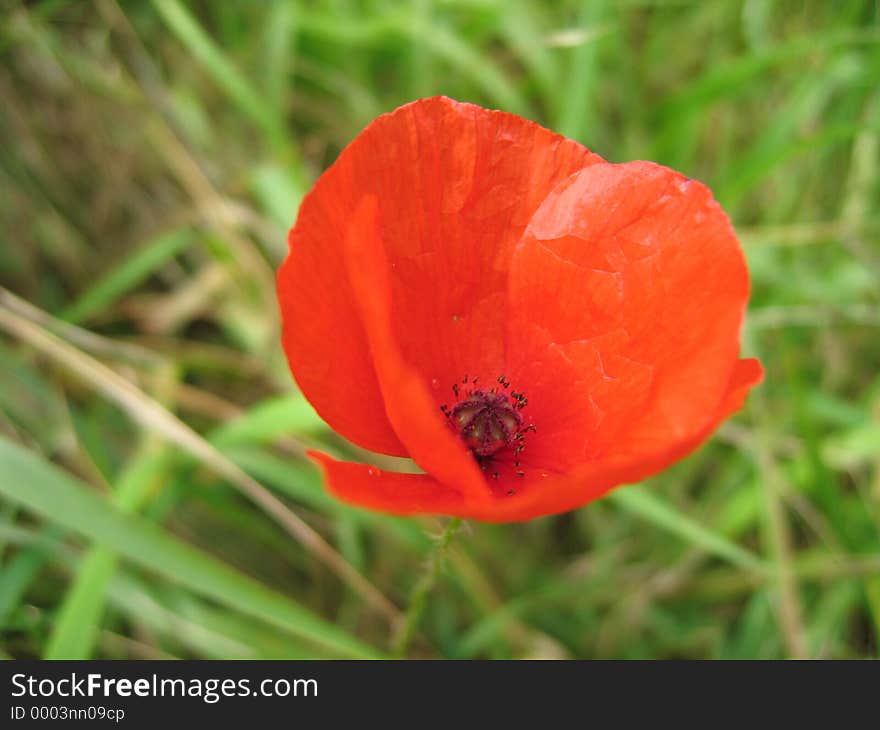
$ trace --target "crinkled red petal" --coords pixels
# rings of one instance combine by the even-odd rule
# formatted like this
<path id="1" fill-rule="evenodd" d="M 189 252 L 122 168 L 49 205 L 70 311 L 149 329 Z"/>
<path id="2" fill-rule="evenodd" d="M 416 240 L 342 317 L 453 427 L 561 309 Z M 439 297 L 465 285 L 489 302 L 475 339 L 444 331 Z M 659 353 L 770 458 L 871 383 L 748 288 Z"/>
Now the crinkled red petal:
<path id="1" fill-rule="evenodd" d="M 379 234 L 377 202 L 373 196 L 367 196 L 356 208 L 345 244 L 344 257 L 348 264 L 348 277 L 365 333 L 380 390 L 385 402 L 385 413 L 411 458 L 423 469 L 441 482 L 456 487 L 475 501 L 487 500 L 489 496 L 481 473 L 472 455 L 447 425 L 422 376 L 404 360 L 398 343 L 392 334 L 392 319 L 388 261 Z"/>
<path id="2" fill-rule="evenodd" d="M 337 461 L 326 455 L 313 452 L 309 455 L 323 467 L 327 488 L 345 502 L 368 508 L 402 515 L 424 513 L 449 515 L 491 522 L 523 521 L 576 508 L 600 497 L 616 486 L 641 480 L 660 471 L 697 448 L 723 420 L 741 407 L 748 390 L 761 382 L 763 372 L 757 359 L 738 360 L 721 401 L 716 406 L 709 421 L 699 433 L 665 451 L 644 455 L 638 459 L 619 459 L 609 462 L 583 465 L 567 474 L 530 469 L 525 478 L 508 477 L 506 483 L 518 490 L 513 496 L 505 496 L 501 490 L 488 502 L 469 502 L 461 491 L 441 483 L 429 475 L 388 472 L 372 466 Z"/>
<path id="3" fill-rule="evenodd" d="M 374 195 L 379 209 L 383 241 L 390 270 L 393 335 L 406 361 L 425 379 L 438 405 L 450 397 L 451 384 L 465 375 L 463 368 L 495 378 L 502 363 L 507 269 L 512 247 L 547 194 L 571 173 L 602 160 L 578 144 L 514 115 L 438 97 L 413 102 L 377 119 L 345 149 L 304 200 L 289 239 L 290 252 L 277 277 L 283 325 L 283 345 L 296 382 L 322 417 L 343 436 L 373 451 L 405 456 L 406 449 L 384 412 L 384 403 L 355 300 L 348 281 L 342 247 L 356 206 L 364 196 Z"/>
<path id="4" fill-rule="evenodd" d="M 537 210 L 516 249 L 511 265 L 507 345 L 510 378 L 527 383 L 531 416 L 539 431 L 529 446 L 531 460 L 566 471 L 580 462 L 592 463 L 653 453 L 687 441 L 704 427 L 725 390 L 738 357 L 742 320 L 748 294 L 748 276 L 742 252 L 728 219 L 705 186 L 651 162 L 600 164 L 580 170 L 557 187 Z"/>

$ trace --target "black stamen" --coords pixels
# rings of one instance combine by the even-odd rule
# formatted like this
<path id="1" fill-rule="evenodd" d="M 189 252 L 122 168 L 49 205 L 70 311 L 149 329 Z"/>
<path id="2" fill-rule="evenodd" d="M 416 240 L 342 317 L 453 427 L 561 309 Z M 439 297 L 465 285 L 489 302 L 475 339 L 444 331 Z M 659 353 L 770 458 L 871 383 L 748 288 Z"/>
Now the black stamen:
<path id="1" fill-rule="evenodd" d="M 488 467 L 501 465 L 497 460 L 505 448 L 512 447 L 515 477 L 524 478 L 526 473 L 517 457 L 525 448 L 525 434 L 537 431 L 533 423 L 523 424 L 523 416 L 519 413 L 529 403 L 523 391 L 510 390 L 508 394 L 495 387 L 485 390 L 474 388 L 480 376 L 471 377 L 466 374 L 460 383 L 453 383 L 452 389 L 457 402 L 451 406 L 444 404 L 440 409 L 472 452 L 482 471 L 491 474 L 493 480 L 500 480 L 501 472 Z M 507 391 L 512 383 L 505 375 L 499 375 L 496 383 Z M 515 490 L 510 489 L 506 492 L 513 495 Z"/>

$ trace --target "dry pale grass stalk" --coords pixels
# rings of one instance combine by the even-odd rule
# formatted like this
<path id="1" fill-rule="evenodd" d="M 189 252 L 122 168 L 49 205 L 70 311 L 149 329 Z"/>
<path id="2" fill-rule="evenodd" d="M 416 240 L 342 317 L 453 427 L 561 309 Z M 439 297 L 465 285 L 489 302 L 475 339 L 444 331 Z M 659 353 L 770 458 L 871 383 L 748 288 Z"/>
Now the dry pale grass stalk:
<path id="1" fill-rule="evenodd" d="M 123 409 L 142 426 L 157 433 L 226 479 L 269 515 L 316 558 L 325 564 L 370 605 L 392 623 L 398 622 L 400 614 L 397 608 L 371 583 L 357 571 L 312 528 L 266 488 L 236 465 L 186 424 L 130 382 L 108 367 L 19 313 L 21 300 L 0 287 L 0 328 L 46 355 Z"/>

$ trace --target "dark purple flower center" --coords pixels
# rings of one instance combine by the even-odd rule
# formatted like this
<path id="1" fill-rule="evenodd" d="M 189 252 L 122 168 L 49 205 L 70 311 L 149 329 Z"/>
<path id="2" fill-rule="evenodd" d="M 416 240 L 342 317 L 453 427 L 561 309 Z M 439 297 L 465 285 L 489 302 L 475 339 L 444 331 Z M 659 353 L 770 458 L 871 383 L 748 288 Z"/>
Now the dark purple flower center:
<path id="1" fill-rule="evenodd" d="M 480 390 L 472 390 L 466 399 L 456 403 L 449 413 L 449 417 L 465 443 L 477 457 L 488 457 L 511 445 L 516 439 L 523 421 L 516 404 L 511 402 L 506 394 Z"/>

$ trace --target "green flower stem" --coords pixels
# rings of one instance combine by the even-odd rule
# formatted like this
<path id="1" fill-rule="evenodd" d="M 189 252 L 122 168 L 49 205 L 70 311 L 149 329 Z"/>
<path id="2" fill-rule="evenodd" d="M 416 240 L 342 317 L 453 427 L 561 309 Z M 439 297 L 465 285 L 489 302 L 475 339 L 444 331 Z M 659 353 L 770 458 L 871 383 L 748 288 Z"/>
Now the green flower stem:
<path id="1" fill-rule="evenodd" d="M 392 641 L 392 654 L 396 659 L 404 657 L 427 604 L 427 598 L 437 579 L 451 541 L 462 525 L 462 518 L 451 518 L 446 525 L 444 530 L 428 554 L 426 568 L 412 590 L 406 613 L 401 624 Z"/>

